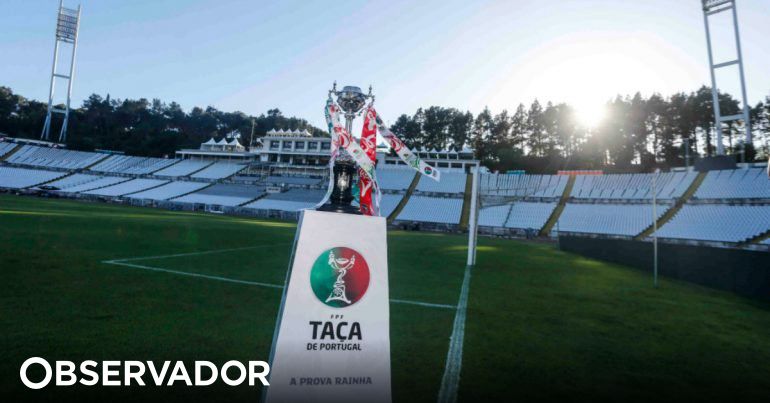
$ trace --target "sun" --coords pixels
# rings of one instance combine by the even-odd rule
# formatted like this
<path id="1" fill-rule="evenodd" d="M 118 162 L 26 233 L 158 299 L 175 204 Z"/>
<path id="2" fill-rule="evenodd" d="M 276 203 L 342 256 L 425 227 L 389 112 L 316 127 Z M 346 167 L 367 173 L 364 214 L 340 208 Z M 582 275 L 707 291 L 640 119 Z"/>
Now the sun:
<path id="1" fill-rule="evenodd" d="M 593 128 L 600 124 L 606 114 L 606 109 L 604 105 L 600 103 L 580 103 L 574 106 L 575 110 L 575 115 L 579 123 L 587 127 Z"/>

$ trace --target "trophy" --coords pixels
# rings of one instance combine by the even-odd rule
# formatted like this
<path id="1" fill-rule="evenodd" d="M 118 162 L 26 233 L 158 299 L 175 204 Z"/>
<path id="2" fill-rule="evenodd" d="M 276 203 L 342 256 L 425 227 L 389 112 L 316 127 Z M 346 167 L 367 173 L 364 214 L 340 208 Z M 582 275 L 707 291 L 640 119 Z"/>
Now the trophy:
<path id="1" fill-rule="evenodd" d="M 343 278 L 347 273 L 347 271 L 355 266 L 355 254 L 350 259 L 344 258 L 336 258 L 333 251 L 330 251 L 328 263 L 338 275 L 333 287 L 332 291 L 325 302 L 336 300 L 345 302 L 350 305 L 351 301 L 347 297 L 346 293 L 345 282 Z"/>
<path id="2" fill-rule="evenodd" d="M 352 188 L 356 173 L 356 164 L 345 149 L 340 148 L 339 153 L 333 167 L 333 188 L 328 202 L 317 209 L 321 211 L 326 211 L 351 214 L 361 214 L 358 208 L 351 205 L 353 199 Z M 370 86 L 368 94 L 364 94 L 358 86 L 344 86 L 341 91 L 337 91 L 335 82 L 329 93 L 329 97 L 337 96 L 336 102 L 344 113 L 347 133 L 352 133 L 352 126 L 354 118 L 359 115 L 366 103 L 366 99 L 374 99 Z"/>

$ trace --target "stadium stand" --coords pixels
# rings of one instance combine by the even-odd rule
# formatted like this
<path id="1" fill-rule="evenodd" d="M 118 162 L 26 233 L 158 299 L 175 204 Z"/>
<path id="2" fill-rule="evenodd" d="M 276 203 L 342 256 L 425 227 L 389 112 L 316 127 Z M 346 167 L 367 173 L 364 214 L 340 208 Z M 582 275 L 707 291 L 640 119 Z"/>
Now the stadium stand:
<path id="1" fill-rule="evenodd" d="M 383 194 L 380 201 L 380 216 L 388 218 L 391 215 L 403 198 L 403 194 Z"/>
<path id="2" fill-rule="evenodd" d="M 303 185 L 310 186 L 317 185 L 321 183 L 322 179 L 318 178 L 305 177 L 299 176 L 268 176 L 265 180 L 266 183 L 274 184 L 279 185 Z"/>
<path id="3" fill-rule="evenodd" d="M 465 173 L 449 172 L 442 172 L 440 181 L 436 181 L 430 178 L 421 175 L 419 182 L 415 190 L 418 192 L 439 193 L 456 194 L 460 194 L 464 193 L 465 189 L 467 175 Z"/>
<path id="4" fill-rule="evenodd" d="M 111 196 L 116 197 L 138 192 L 164 184 L 169 181 L 154 179 L 143 179 L 133 179 L 113 185 L 83 192 L 81 193 L 102 196 Z"/>
<path id="5" fill-rule="evenodd" d="M 41 184 L 55 179 L 65 175 L 65 172 L 41 170 L 39 169 L 30 169 L 0 166 L 0 187 L 14 189 L 18 189 L 25 188 Z"/>
<path id="6" fill-rule="evenodd" d="M 25 144 L 22 148 L 8 158 L 7 162 L 15 164 L 40 167 L 71 169 L 81 169 L 89 166 L 104 158 L 105 154 L 60 149 L 34 146 Z"/>
<path id="7" fill-rule="evenodd" d="M 484 207 L 479 210 L 478 226 L 499 227 L 504 227 L 506 221 L 511 208 L 511 204 L 505 204 L 501 205 Z"/>
<path id="8" fill-rule="evenodd" d="M 321 201 L 325 193 L 323 190 L 297 189 L 289 189 L 288 191 L 280 193 L 273 193 L 269 194 L 265 197 L 243 206 L 256 209 L 285 211 L 294 212 L 304 209 L 311 208 Z"/>
<path id="9" fill-rule="evenodd" d="M 481 174 L 479 178 L 479 188 L 482 195 L 526 197 L 557 198 L 561 196 L 568 181 L 569 177 L 565 175 L 524 175 L 502 174 Z"/>
<path id="10" fill-rule="evenodd" d="M 139 175 L 152 173 L 173 164 L 180 160 L 171 159 L 151 158 L 137 157 L 121 155 L 112 155 L 112 156 L 90 168 L 90 170 L 97 172 L 131 174 Z"/>
<path id="11" fill-rule="evenodd" d="M 751 168 L 749 169 L 743 169 L 710 171 L 696 192 L 694 197 L 698 199 L 770 199 L 770 183 L 763 168 Z"/>
<path id="12" fill-rule="evenodd" d="M 543 203 L 515 202 L 510 212 L 509 217 L 504 226 L 508 228 L 514 228 L 525 229 L 530 228 L 538 230 L 543 227 L 553 211 L 556 207 L 558 203 Z"/>
<path id="13" fill-rule="evenodd" d="M 17 145 L 16 143 L 4 142 L 0 142 L 0 158 L 4 157 L 4 156 L 16 147 Z"/>
<path id="14" fill-rule="evenodd" d="M 578 199 L 614 199 L 643 200 L 652 199 L 652 193 L 651 189 L 653 174 L 609 174 L 605 175 L 577 175 L 570 197 Z M 658 174 L 656 186 L 659 199 L 676 199 L 682 196 L 692 182 L 697 176 L 697 172 L 670 172 Z"/>
<path id="15" fill-rule="evenodd" d="M 557 203 L 516 202 L 501 205 L 486 207 L 481 209 L 479 215 L 479 226 L 500 227 L 523 229 L 541 229 L 544 225 L 557 205 Z"/>
<path id="16" fill-rule="evenodd" d="M 48 184 L 48 186 L 54 187 L 60 190 L 65 190 L 72 187 L 83 185 L 98 180 L 103 177 L 97 175 L 83 174 L 74 174 L 55 181 Z"/>
<path id="17" fill-rule="evenodd" d="M 567 204 L 558 221 L 558 231 L 563 232 L 611 235 L 634 236 L 640 233 L 652 224 L 652 204 L 585 204 L 567 203 Z M 667 205 L 658 205 L 657 214 L 659 218 L 671 207 Z"/>
<path id="18" fill-rule="evenodd" d="M 134 199 L 146 199 L 159 201 L 173 198 L 197 191 L 209 185 L 209 183 L 200 182 L 178 181 L 173 181 L 164 185 L 136 193 L 131 194 L 130 197 Z"/>
<path id="19" fill-rule="evenodd" d="M 219 183 L 190 194 L 172 199 L 172 201 L 179 202 L 201 204 L 227 206 L 239 206 L 263 195 L 265 191 L 264 187 L 250 185 L 224 184 Z"/>
<path id="20" fill-rule="evenodd" d="M 381 189 L 386 190 L 404 191 L 408 189 L 412 182 L 415 175 L 414 171 L 401 168 L 388 168 L 378 167 L 376 171 L 377 179 Z"/>
<path id="21" fill-rule="evenodd" d="M 153 173 L 157 176 L 174 177 L 179 177 L 188 176 L 193 173 L 207 167 L 213 163 L 212 161 L 206 161 L 186 159 Z"/>
<path id="22" fill-rule="evenodd" d="M 91 181 L 83 182 L 79 184 L 71 185 L 66 188 L 60 188 L 62 192 L 73 193 L 78 193 L 100 188 L 114 185 L 123 182 L 130 180 L 130 178 L 122 177 L 105 176 Z"/>
<path id="23" fill-rule="evenodd" d="M 742 242 L 770 230 L 770 206 L 764 205 L 750 205 L 738 206 L 711 204 L 704 205 L 686 205 L 667 223 L 659 229 L 657 235 L 661 238 L 684 239 L 726 242 Z"/>
<path id="24" fill-rule="evenodd" d="M 245 168 L 245 165 L 235 163 L 223 162 L 217 162 L 190 176 L 193 178 L 208 179 L 223 179 L 233 175 Z"/>
<path id="25" fill-rule="evenodd" d="M 463 199 L 455 198 L 442 198 L 412 195 L 404 208 L 395 220 L 402 221 L 427 222 L 432 223 L 455 224 L 459 224 L 463 205 Z"/>
<path id="26" fill-rule="evenodd" d="M 312 208 L 317 203 L 300 201 L 278 200 L 262 198 L 244 206 L 245 207 L 262 210 L 274 210 L 292 212 L 296 212 L 305 209 Z"/>

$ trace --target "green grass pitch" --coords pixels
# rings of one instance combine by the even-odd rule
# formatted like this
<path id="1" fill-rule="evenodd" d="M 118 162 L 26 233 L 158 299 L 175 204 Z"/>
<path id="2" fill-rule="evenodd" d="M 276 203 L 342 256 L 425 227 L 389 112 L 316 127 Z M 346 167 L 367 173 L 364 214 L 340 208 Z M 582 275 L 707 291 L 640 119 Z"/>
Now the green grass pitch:
<path id="1" fill-rule="evenodd" d="M 17 399 L 109 397 L 162 397 L 192 401 L 257 401 L 260 390 L 248 387 L 98 388 L 74 387 L 27 391 L 19 379 L 19 367 L 26 358 L 38 356 L 53 360 L 209 360 L 220 364 L 233 358 L 242 361 L 267 359 L 280 295 L 280 289 L 106 264 L 108 260 L 163 256 L 129 261 L 137 265 L 252 282 L 282 284 L 295 231 L 292 223 L 5 195 L 0 197 L 0 346 L 0 388 Z M 770 396 L 770 306 L 729 294 L 664 279 L 659 289 L 652 288 L 650 274 L 561 252 L 550 245 L 482 238 L 470 286 L 459 396 L 460 401 L 581 399 L 650 401 L 676 397 L 688 400 L 758 400 Z M 435 402 L 441 380 L 454 319 L 454 309 L 391 303 L 393 400 Z M 463 275 L 466 251 L 466 236 L 393 231 L 388 236 L 391 298 L 444 305 L 457 305 Z"/>

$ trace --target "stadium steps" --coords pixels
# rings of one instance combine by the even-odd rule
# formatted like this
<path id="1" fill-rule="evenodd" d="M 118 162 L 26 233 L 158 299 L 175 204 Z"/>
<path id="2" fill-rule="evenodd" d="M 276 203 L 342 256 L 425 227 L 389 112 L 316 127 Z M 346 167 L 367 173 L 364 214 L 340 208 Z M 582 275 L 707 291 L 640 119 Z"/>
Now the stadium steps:
<path id="1" fill-rule="evenodd" d="M 103 158 L 98 159 L 98 160 L 91 164 L 87 166 L 82 168 L 82 170 L 89 170 L 96 165 L 102 162 L 106 159 L 113 155 L 114 154 L 103 154 Z"/>
<path id="2" fill-rule="evenodd" d="M 746 241 L 742 242 L 737 245 L 739 247 L 747 246 L 751 244 L 758 244 L 768 239 L 770 239 L 770 230 L 769 230 L 752 238 L 747 239 Z"/>
<path id="3" fill-rule="evenodd" d="M 252 199 L 238 205 L 238 207 L 240 207 L 253 202 L 267 196 L 268 194 L 269 193 L 265 192 L 255 198 Z M 199 188 L 198 192 L 200 190 Z"/>
<path id="4" fill-rule="evenodd" d="M 88 189 L 86 189 L 76 192 L 79 193 L 89 192 L 91 191 L 108 187 L 120 184 L 126 182 L 130 180 L 137 179 L 133 177 L 123 177 L 124 180 L 117 182 L 97 187 Z"/>
<path id="5" fill-rule="evenodd" d="M 413 193 L 417 186 L 420 180 L 421 172 L 416 172 L 414 177 L 411 183 L 403 197 L 399 203 L 396 207 L 387 218 L 387 224 L 391 224 L 401 212 L 408 202 L 410 197 Z"/>
<path id="6" fill-rule="evenodd" d="M 215 161 L 210 161 L 212 162 L 208 164 L 197 170 L 184 175 L 186 177 L 193 177 L 191 176 L 207 168 L 215 163 Z"/>
<path id="7" fill-rule="evenodd" d="M 120 197 L 127 197 L 133 194 L 138 193 L 139 193 L 157 188 L 168 184 L 172 181 L 168 180 L 165 180 L 167 181 L 154 186 L 146 188 L 133 192 L 121 195 Z"/>
<path id="8" fill-rule="evenodd" d="M 249 165 L 244 165 L 243 168 L 234 173 L 233 174 L 223 178 L 218 179 L 224 181 L 230 179 L 234 177 L 245 170 L 248 166 Z"/>
<path id="9" fill-rule="evenodd" d="M 4 156 L 0 157 L 0 161 L 4 161 L 14 154 L 22 148 L 22 145 L 20 144 L 16 144 L 15 148 L 5 154 Z"/>
<path id="10" fill-rule="evenodd" d="M 539 233 L 539 236 L 547 236 L 558 220 L 561 214 L 564 209 L 569 198 L 572 192 L 573 187 L 576 180 L 576 175 L 569 175 L 568 181 L 561 196 L 558 204 L 546 222 L 546 223 Z"/>
<path id="11" fill-rule="evenodd" d="M 74 172 L 68 172 L 68 173 L 60 177 L 55 178 L 45 182 L 40 183 L 30 186 L 29 186 L 24 189 L 28 189 L 46 185 L 53 182 L 58 181 L 67 177 L 74 175 Z"/>
<path id="12" fill-rule="evenodd" d="M 707 175 L 707 172 L 699 172 L 697 176 L 684 193 L 675 203 L 673 207 L 666 211 L 657 221 L 657 228 L 660 228 L 678 213 L 682 207 L 695 193 Z M 651 225 L 634 238 L 634 240 L 642 240 L 651 235 L 654 231 L 654 225 Z"/>
<path id="13" fill-rule="evenodd" d="M 181 159 L 177 159 L 175 158 L 176 161 L 173 163 L 164 167 L 160 168 L 145 174 L 142 175 L 144 176 L 153 175 L 157 172 L 162 170 L 173 166 L 177 164 L 182 161 Z"/>
<path id="14" fill-rule="evenodd" d="M 466 182 L 465 186 L 463 207 L 460 220 L 459 225 L 460 230 L 463 231 L 467 230 L 470 218 L 470 211 L 471 203 L 473 175 L 471 174 L 467 174 Z"/>
<path id="15" fill-rule="evenodd" d="M 182 194 L 166 199 L 164 200 L 168 200 L 176 198 L 180 198 L 188 195 L 208 188 L 216 184 L 216 182 L 212 182 L 201 188 L 193 190 L 189 192 Z"/>

